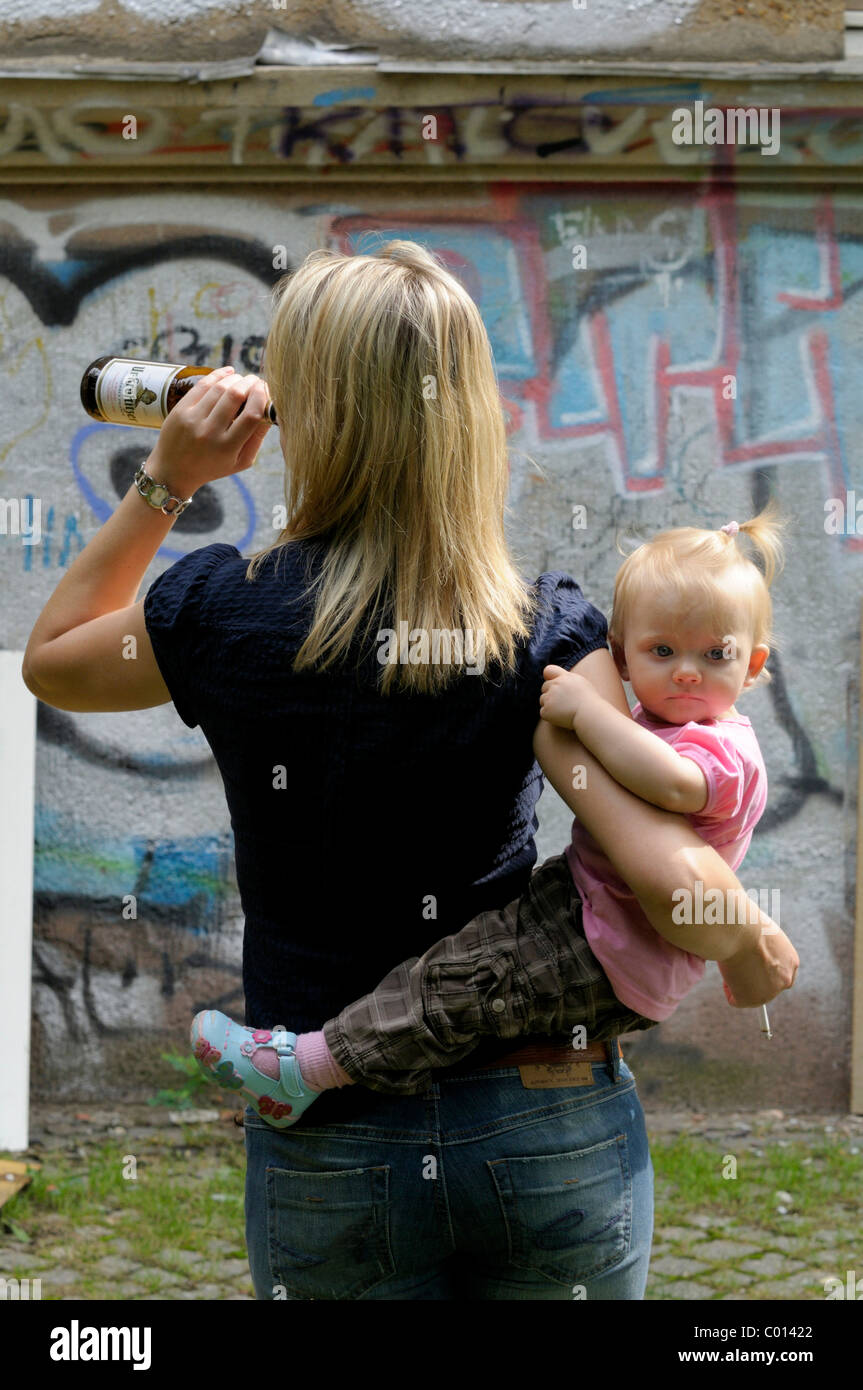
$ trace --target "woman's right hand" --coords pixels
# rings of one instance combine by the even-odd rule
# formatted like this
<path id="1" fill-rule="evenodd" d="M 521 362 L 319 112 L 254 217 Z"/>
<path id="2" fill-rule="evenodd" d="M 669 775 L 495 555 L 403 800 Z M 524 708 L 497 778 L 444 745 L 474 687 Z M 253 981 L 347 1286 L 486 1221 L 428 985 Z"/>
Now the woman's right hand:
<path id="1" fill-rule="evenodd" d="M 786 934 L 777 928 L 776 932 L 762 932 L 756 945 L 718 962 L 728 1003 L 737 1008 L 756 1007 L 769 1002 L 782 992 L 793 986 L 799 966 L 799 956 Z"/>

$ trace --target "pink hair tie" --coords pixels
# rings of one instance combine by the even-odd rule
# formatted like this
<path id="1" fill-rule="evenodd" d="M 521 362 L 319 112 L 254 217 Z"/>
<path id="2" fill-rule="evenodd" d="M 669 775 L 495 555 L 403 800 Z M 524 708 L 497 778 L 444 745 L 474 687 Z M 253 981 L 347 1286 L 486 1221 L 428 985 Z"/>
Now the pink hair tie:
<path id="1" fill-rule="evenodd" d="M 737 534 L 739 530 L 739 525 L 736 520 L 728 523 L 720 528 L 719 529 L 723 532 L 733 536 Z"/>

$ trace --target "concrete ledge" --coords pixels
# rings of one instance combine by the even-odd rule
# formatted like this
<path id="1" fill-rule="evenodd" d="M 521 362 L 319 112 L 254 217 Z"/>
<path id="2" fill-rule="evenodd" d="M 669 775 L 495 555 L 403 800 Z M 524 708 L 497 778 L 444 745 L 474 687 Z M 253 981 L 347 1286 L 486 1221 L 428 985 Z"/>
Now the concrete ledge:
<path id="1" fill-rule="evenodd" d="M 644 78 L 644 72 L 586 73 L 474 74 L 353 70 L 348 84 L 344 70 L 259 68 L 247 77 L 190 83 L 128 78 L 122 85 L 105 77 L 62 83 L 46 78 L 20 79 L 0 87 L 0 169 L 7 182 L 118 181 L 205 182 L 326 178 L 332 182 L 400 181 L 432 185 L 441 181 L 528 178 L 555 181 L 624 179 L 681 182 L 858 183 L 863 159 L 863 62 L 853 74 L 817 71 L 807 80 L 786 70 L 739 75 L 664 74 L 661 86 Z M 722 145 L 675 143 L 675 110 L 706 108 L 779 111 L 776 151 L 767 154 L 744 121 L 744 136 Z"/>

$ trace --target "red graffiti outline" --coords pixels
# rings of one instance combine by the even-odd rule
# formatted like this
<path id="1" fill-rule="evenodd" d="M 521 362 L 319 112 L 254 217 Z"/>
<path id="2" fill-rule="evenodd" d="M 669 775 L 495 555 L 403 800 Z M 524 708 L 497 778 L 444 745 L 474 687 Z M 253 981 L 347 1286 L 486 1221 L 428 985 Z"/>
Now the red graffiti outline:
<path id="1" fill-rule="evenodd" d="M 668 426 L 672 389 L 685 388 L 710 392 L 717 426 L 717 466 L 723 468 L 791 461 L 807 454 L 822 455 L 832 496 L 847 498 L 832 380 L 829 337 L 823 329 L 812 329 L 805 336 L 820 423 L 812 433 L 800 438 L 768 438 L 736 443 L 734 402 L 723 397 L 723 383 L 728 376 L 736 376 L 741 354 L 741 321 L 737 245 L 736 192 L 731 184 L 717 181 L 697 194 L 697 203 L 706 208 L 716 259 L 718 322 L 718 362 L 706 368 L 672 368 L 670 341 L 656 335 L 646 347 L 653 380 L 652 417 L 653 439 L 646 456 L 656 462 L 653 474 L 633 474 L 627 454 L 608 317 L 602 310 L 592 314 L 589 330 L 598 383 L 606 408 L 606 418 L 567 426 L 553 426 L 548 411 L 554 387 L 550 379 L 551 342 L 544 256 L 536 223 L 522 221 L 521 198 L 561 189 L 559 184 L 489 184 L 489 200 L 468 210 L 432 215 L 426 210 L 394 214 L 399 226 L 433 227 L 476 224 L 497 226 L 512 240 L 523 277 L 524 296 L 532 331 L 536 369 L 533 376 L 522 381 L 501 380 L 502 399 L 512 412 L 508 425 L 508 435 L 520 428 L 524 416 L 510 396 L 534 404 L 540 438 L 573 440 L 610 436 L 616 457 L 612 467 L 617 488 L 623 495 L 661 491 L 665 487 L 668 464 Z M 838 308 L 842 302 L 838 249 L 831 199 L 825 195 L 816 209 L 816 237 L 828 274 L 830 297 L 781 293 L 776 297 L 795 311 L 816 312 Z M 388 225 L 381 216 L 350 215 L 333 218 L 330 231 L 345 254 L 353 250 L 351 239 L 363 230 L 378 231 Z M 842 537 L 851 550 L 863 549 L 863 537 Z"/>

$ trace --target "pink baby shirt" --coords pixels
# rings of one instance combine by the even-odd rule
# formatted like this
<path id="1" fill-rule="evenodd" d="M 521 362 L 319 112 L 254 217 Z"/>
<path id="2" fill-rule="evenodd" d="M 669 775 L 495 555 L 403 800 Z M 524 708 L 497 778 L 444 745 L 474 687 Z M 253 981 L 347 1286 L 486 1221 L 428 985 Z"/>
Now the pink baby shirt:
<path id="1" fill-rule="evenodd" d="M 704 960 L 669 943 L 654 930 L 628 886 L 621 880 L 597 844 L 576 820 L 566 854 L 573 880 L 583 901 L 583 925 L 591 949 L 604 968 L 617 998 L 635 1012 L 658 1021 L 666 1020 L 683 997 L 704 974 Z M 672 726 L 655 720 L 638 703 L 632 711 L 634 719 L 698 765 L 707 780 L 708 798 L 703 811 L 686 816 L 695 830 L 735 871 L 742 862 L 767 801 L 767 776 L 761 753 L 749 719 L 741 716 Z"/>

